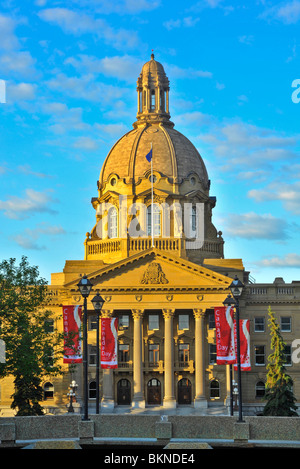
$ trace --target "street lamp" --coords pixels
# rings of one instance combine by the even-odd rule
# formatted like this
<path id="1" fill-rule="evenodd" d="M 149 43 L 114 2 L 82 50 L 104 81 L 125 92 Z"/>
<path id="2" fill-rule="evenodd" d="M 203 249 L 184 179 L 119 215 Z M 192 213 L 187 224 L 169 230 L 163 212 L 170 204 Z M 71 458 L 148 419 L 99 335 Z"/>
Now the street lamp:
<path id="1" fill-rule="evenodd" d="M 100 361 L 100 344 L 99 329 L 100 331 L 99 325 L 99 321 L 100 313 L 104 303 L 104 299 L 100 296 L 99 291 L 98 289 L 95 297 L 94 295 L 94 297 L 91 301 L 97 314 L 97 321 L 96 342 L 97 355 L 96 358 L 96 414 L 99 414 L 99 381 Z"/>
<path id="2" fill-rule="evenodd" d="M 75 380 L 72 380 L 71 384 L 69 386 L 70 390 L 67 394 L 67 395 L 70 399 L 70 403 L 69 405 L 68 412 L 72 413 L 74 412 L 73 403 L 73 398 L 75 397 L 77 388 L 78 386 Z"/>
<path id="3" fill-rule="evenodd" d="M 242 413 L 242 397 L 241 374 L 240 351 L 240 338 L 239 315 L 239 299 L 242 293 L 244 286 L 242 282 L 235 275 L 235 278 L 232 282 L 229 287 L 231 291 L 233 298 L 228 295 L 223 304 L 226 306 L 235 306 L 236 332 L 237 354 L 237 360 L 238 382 L 238 387 L 239 409 L 239 415 L 238 422 L 243 422 Z"/>
<path id="4" fill-rule="evenodd" d="M 83 420 L 88 420 L 88 378 L 87 347 L 87 298 L 89 295 L 93 285 L 85 274 L 80 280 L 77 285 L 82 296 L 84 300 L 84 310 L 83 333 L 83 357 L 84 379 L 84 415 Z"/>

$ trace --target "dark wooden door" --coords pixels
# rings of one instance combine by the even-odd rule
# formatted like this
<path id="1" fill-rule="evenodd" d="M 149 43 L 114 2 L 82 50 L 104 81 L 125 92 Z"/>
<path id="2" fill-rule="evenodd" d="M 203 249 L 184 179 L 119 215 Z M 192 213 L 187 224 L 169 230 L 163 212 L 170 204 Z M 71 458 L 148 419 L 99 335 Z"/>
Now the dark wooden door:
<path id="1" fill-rule="evenodd" d="M 118 382 L 117 387 L 117 404 L 120 405 L 130 405 L 131 403 L 131 387 L 130 382 L 126 379 L 122 379 Z"/>
<path id="2" fill-rule="evenodd" d="M 149 405 L 160 405 L 161 403 L 161 385 L 160 381 L 154 378 L 155 379 L 151 379 L 148 383 L 147 390 L 148 392 L 147 401 Z"/>
<path id="3" fill-rule="evenodd" d="M 190 405 L 191 403 L 191 382 L 187 379 L 181 379 L 178 383 L 178 404 Z"/>

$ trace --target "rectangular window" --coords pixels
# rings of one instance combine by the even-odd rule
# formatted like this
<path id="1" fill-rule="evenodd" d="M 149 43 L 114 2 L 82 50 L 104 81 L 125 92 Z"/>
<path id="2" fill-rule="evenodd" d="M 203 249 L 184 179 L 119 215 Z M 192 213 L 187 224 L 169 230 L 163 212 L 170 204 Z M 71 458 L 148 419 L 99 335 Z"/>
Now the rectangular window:
<path id="1" fill-rule="evenodd" d="M 120 330 L 124 330 L 129 328 L 129 315 L 120 315 L 118 318 L 118 329 Z"/>
<path id="2" fill-rule="evenodd" d="M 263 345 L 256 345 L 255 348 L 255 365 L 260 366 L 266 365 L 265 364 L 265 346 Z"/>
<path id="3" fill-rule="evenodd" d="M 280 327 L 282 332 L 291 332 L 291 317 L 281 317 L 280 320 Z"/>
<path id="4" fill-rule="evenodd" d="M 156 366 L 158 365 L 159 357 L 159 344 L 149 344 L 149 365 L 152 366 Z"/>
<path id="5" fill-rule="evenodd" d="M 265 332 L 265 318 L 263 317 L 255 317 L 254 320 L 254 331 L 257 332 Z"/>
<path id="6" fill-rule="evenodd" d="M 89 365 L 96 365 L 97 357 L 97 347 L 95 346 L 91 346 L 91 344 L 88 348 L 89 354 Z"/>
<path id="7" fill-rule="evenodd" d="M 213 313 L 209 313 L 209 329 L 214 329 L 215 327 L 215 316 L 214 311 Z"/>
<path id="8" fill-rule="evenodd" d="M 89 326 L 89 330 L 96 330 L 97 328 L 97 316 L 95 315 L 91 316 L 89 316 L 88 321 Z"/>
<path id="9" fill-rule="evenodd" d="M 211 365 L 216 364 L 216 345 L 214 344 L 209 344 L 209 364 Z"/>
<path id="10" fill-rule="evenodd" d="M 188 330 L 189 328 L 189 315 L 185 315 L 179 314 L 178 326 L 179 330 Z"/>
<path id="11" fill-rule="evenodd" d="M 119 356 L 118 356 L 120 364 L 121 363 L 128 363 L 129 361 L 129 345 L 127 344 L 119 344 L 118 348 L 118 352 Z"/>
<path id="12" fill-rule="evenodd" d="M 184 363 L 190 362 L 189 361 L 189 344 L 179 344 L 179 351 L 178 349 L 179 357 L 179 362 Z"/>
<path id="13" fill-rule="evenodd" d="M 155 314 L 149 314 L 148 325 L 149 330 L 159 330 L 159 315 Z"/>
<path id="14" fill-rule="evenodd" d="M 285 365 L 287 365 L 291 366 L 292 364 L 292 356 L 291 345 L 285 345 L 284 351 L 285 357 Z"/>

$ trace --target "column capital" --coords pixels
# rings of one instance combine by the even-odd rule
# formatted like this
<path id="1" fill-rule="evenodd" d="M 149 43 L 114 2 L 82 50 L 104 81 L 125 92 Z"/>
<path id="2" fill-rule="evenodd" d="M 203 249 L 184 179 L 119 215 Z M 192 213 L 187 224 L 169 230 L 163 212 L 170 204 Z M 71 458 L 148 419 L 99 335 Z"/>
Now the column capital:
<path id="1" fill-rule="evenodd" d="M 175 309 L 174 308 L 172 309 L 162 309 L 162 311 L 164 319 L 168 319 L 173 318 L 175 313 Z"/>
<path id="2" fill-rule="evenodd" d="M 204 309 L 195 308 L 194 310 L 193 308 L 193 314 L 195 319 L 203 319 L 205 318 L 205 314 L 206 310 Z"/>
<path id="3" fill-rule="evenodd" d="M 142 319 L 144 314 L 144 309 L 133 309 L 131 310 L 132 314 L 134 320 L 138 319 Z"/>
<path id="4" fill-rule="evenodd" d="M 113 314 L 113 310 L 105 309 L 104 308 L 101 312 L 101 318 L 111 318 Z"/>

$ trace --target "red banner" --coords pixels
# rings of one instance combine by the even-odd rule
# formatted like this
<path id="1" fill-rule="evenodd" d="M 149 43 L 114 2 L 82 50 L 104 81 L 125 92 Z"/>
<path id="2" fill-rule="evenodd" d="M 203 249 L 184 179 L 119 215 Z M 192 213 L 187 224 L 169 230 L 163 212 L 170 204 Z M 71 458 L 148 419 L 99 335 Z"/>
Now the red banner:
<path id="1" fill-rule="evenodd" d="M 235 355 L 234 340 L 234 334 L 233 319 L 234 315 L 233 308 L 229 306 L 228 307 L 223 306 L 223 307 L 214 307 L 215 315 L 216 337 L 216 354 L 217 352 L 216 363 L 219 364 L 231 364 L 236 363 Z"/>
<path id="2" fill-rule="evenodd" d="M 250 319 L 244 320 L 239 320 L 240 338 L 240 357 L 241 371 L 251 371 L 250 356 Z M 235 338 L 235 350 L 237 350 L 236 337 L 236 322 L 234 322 Z M 234 369 L 236 370 L 237 366 L 235 365 Z M 236 355 L 237 357 L 237 352 Z"/>
<path id="3" fill-rule="evenodd" d="M 117 358 L 118 336 L 117 338 L 118 322 L 117 318 L 101 318 L 101 368 L 118 368 Z"/>
<path id="4" fill-rule="evenodd" d="M 64 341 L 64 352 L 63 363 L 82 363 L 81 331 L 81 326 L 82 308 L 79 304 L 75 306 L 63 306 L 63 318 L 65 338 Z"/>

